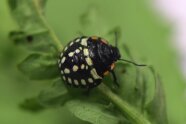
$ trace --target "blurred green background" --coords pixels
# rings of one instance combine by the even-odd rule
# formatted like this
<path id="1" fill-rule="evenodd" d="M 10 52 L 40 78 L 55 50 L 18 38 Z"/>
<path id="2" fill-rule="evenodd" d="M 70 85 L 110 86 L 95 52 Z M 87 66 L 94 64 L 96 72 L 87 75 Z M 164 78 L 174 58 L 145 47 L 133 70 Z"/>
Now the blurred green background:
<path id="1" fill-rule="evenodd" d="M 171 25 L 168 25 L 164 22 L 153 12 L 148 4 L 149 1 L 141 0 L 117 0 L 119 1 L 111 0 L 104 1 L 96 0 L 61 0 L 56 1 L 48 0 L 46 8 L 46 15 L 49 23 L 60 38 L 62 42 L 66 43 L 70 40 L 77 36 L 79 31 L 86 35 L 105 35 L 101 33 L 115 27 L 121 27 L 122 35 L 120 42 L 126 42 L 132 52 L 135 56 L 141 57 L 149 63 L 154 65 L 155 69 L 160 73 L 164 85 L 167 103 L 167 111 L 170 124 L 186 124 L 186 99 L 184 96 L 185 84 L 177 60 L 176 52 L 172 48 L 169 41 L 171 29 Z M 8 38 L 8 33 L 18 27 L 10 15 L 6 0 L 1 0 L 0 3 L 0 73 L 0 124 L 42 124 L 83 123 L 76 119 L 64 108 L 51 109 L 38 113 L 30 113 L 19 108 L 19 104 L 25 99 L 37 95 L 41 89 L 47 85 L 46 83 L 30 81 L 16 69 L 16 64 L 24 58 L 26 53 L 25 53 L 24 49 L 15 46 Z M 81 20 L 86 13 L 92 15 L 90 19 L 94 24 L 90 26 L 89 30 L 82 30 Z M 97 30 L 95 32 L 95 26 L 97 26 Z"/>

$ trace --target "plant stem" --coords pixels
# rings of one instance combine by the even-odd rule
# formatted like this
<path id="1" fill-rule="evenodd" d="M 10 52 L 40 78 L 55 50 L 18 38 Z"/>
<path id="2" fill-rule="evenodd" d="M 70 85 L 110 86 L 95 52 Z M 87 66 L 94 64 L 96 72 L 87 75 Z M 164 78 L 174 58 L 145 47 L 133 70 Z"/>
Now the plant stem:
<path id="1" fill-rule="evenodd" d="M 108 87 L 103 83 L 101 83 L 98 87 L 99 91 L 104 95 L 113 103 L 119 108 L 123 115 L 127 116 L 132 122 L 132 124 L 152 124 L 145 118 L 144 118 L 142 114 L 141 114 L 134 108 L 125 101 L 122 99 L 117 95 L 111 91 L 109 87 Z"/>
<path id="2" fill-rule="evenodd" d="M 49 34 L 55 43 L 56 47 L 57 47 L 58 51 L 61 51 L 63 47 L 60 41 L 55 33 L 49 25 L 45 17 L 42 12 L 43 12 L 39 2 L 41 1 L 38 0 L 33 0 L 33 4 L 38 15 L 38 16 L 42 22 L 44 26 L 48 29 Z"/>

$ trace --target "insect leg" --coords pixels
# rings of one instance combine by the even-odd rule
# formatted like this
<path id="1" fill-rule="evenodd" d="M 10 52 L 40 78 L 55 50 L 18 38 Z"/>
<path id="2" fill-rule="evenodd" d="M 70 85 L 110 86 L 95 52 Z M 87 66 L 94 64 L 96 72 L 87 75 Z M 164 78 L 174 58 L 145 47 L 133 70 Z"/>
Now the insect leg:
<path id="1" fill-rule="evenodd" d="M 114 81 L 114 83 L 115 83 L 117 87 L 119 87 L 119 83 L 118 82 L 114 71 L 112 70 L 110 71 L 113 77 Z"/>

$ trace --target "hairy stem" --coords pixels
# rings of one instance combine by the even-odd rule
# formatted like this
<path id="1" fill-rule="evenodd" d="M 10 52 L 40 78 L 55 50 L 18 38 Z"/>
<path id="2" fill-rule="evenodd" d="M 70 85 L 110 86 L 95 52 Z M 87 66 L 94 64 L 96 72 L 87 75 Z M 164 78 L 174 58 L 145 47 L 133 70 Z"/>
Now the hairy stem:
<path id="1" fill-rule="evenodd" d="M 49 25 L 46 19 L 45 18 L 45 17 L 42 12 L 42 10 L 40 4 L 38 0 L 33 0 L 33 4 L 38 15 L 38 16 L 46 28 L 48 29 L 49 33 L 49 34 L 55 43 L 56 46 L 59 51 L 61 51 L 63 47 L 59 39 L 55 33 Z"/>
<path id="2" fill-rule="evenodd" d="M 103 83 L 101 83 L 98 87 L 99 91 L 104 95 L 113 103 L 119 108 L 123 115 L 127 116 L 129 120 L 130 119 L 133 123 L 131 124 L 151 124 L 147 119 L 146 121 L 146 117 L 145 119 L 142 114 L 141 114 L 134 108 L 125 101 L 122 99 L 117 95 L 111 91 L 109 87 L 108 87 Z"/>

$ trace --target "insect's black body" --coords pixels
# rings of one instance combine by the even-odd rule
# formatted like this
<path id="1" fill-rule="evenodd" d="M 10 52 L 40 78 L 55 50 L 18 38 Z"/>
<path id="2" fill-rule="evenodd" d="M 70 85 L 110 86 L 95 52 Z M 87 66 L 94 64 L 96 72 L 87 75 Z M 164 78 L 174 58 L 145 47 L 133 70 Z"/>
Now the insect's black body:
<path id="1" fill-rule="evenodd" d="M 103 39 L 99 37 L 88 37 L 82 36 L 84 37 L 77 38 L 70 42 L 64 49 L 60 56 L 59 61 L 59 66 L 63 80 L 69 85 L 76 87 L 87 88 L 89 89 L 95 87 L 100 84 L 104 76 L 108 74 L 109 72 L 113 70 L 114 66 L 114 63 L 121 57 L 117 48 L 110 45 Z"/>
<path id="2" fill-rule="evenodd" d="M 103 77 L 104 76 L 104 72 L 112 70 L 111 69 L 111 65 L 115 63 L 120 57 L 120 56 L 119 52 L 117 48 L 110 45 L 105 42 L 102 41 L 104 40 L 100 38 L 96 39 L 89 38 L 88 43 L 89 53 L 92 60 L 94 64 L 94 67 L 99 75 Z"/>

